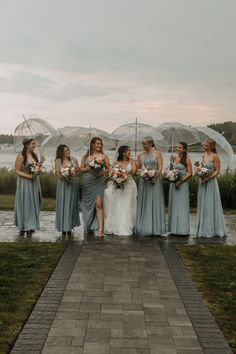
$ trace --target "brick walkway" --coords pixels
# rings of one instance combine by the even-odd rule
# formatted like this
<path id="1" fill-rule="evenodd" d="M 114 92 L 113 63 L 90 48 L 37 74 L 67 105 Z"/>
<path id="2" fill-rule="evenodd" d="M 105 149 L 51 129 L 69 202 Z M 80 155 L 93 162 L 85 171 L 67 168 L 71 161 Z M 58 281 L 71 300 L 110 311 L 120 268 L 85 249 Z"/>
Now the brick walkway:
<path id="1" fill-rule="evenodd" d="M 49 289 L 45 288 L 44 297 L 44 303 L 40 297 L 41 308 L 36 308 L 36 317 L 33 311 L 25 327 L 27 332 L 22 332 L 11 353 L 22 353 L 65 354 L 69 353 L 94 354 L 196 354 L 204 353 L 209 354 L 225 354 L 232 353 L 218 327 L 209 312 L 204 316 L 207 309 L 204 303 L 177 255 L 172 244 L 163 242 L 161 238 L 147 238 L 143 239 L 114 237 L 99 241 L 92 238 L 84 241 L 82 246 L 77 242 L 71 242 L 67 250 L 66 264 L 70 258 L 71 265 L 67 271 L 67 275 L 61 276 L 64 283 L 54 302 L 54 307 L 51 312 L 49 307 L 49 324 L 45 325 L 39 320 L 47 317 L 47 301 L 45 297 L 57 284 L 49 284 Z M 56 268 L 57 277 L 53 280 L 60 283 L 60 270 L 64 270 L 63 259 L 58 272 Z M 70 252 L 74 253 L 74 260 L 70 256 Z M 198 310 L 203 322 L 199 321 Z M 75 265 L 70 276 L 73 261 Z M 46 312 L 42 305 L 46 303 Z M 76 252 L 80 252 L 76 259 Z M 212 333 L 212 339 L 208 336 Z"/>

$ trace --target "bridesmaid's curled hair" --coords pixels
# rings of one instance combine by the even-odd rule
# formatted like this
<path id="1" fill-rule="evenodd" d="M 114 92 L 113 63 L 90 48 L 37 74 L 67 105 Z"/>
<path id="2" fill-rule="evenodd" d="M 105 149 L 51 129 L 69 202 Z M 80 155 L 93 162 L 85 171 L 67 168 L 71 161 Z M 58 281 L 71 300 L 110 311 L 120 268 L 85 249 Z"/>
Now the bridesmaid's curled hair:
<path id="1" fill-rule="evenodd" d="M 217 153 L 216 147 L 216 143 L 213 139 L 209 138 L 205 140 L 210 146 L 211 147 L 211 151 L 215 153 Z"/>
<path id="2" fill-rule="evenodd" d="M 98 140 L 101 142 L 102 146 L 103 149 L 103 142 L 102 139 L 98 137 L 93 137 L 95 138 L 92 138 L 90 142 L 90 146 L 89 151 L 88 149 L 85 155 L 85 158 L 89 157 L 88 156 L 93 154 L 93 146 L 96 142 Z M 102 148 L 101 152 L 103 155 L 104 153 Z"/>
<path id="3" fill-rule="evenodd" d="M 182 145 L 184 150 L 183 151 L 182 158 L 181 156 L 180 163 L 186 166 L 188 164 L 186 163 L 188 151 L 188 147 L 187 143 L 183 142 L 179 142 L 180 145 Z"/>
<path id="4" fill-rule="evenodd" d="M 25 165 L 27 162 L 27 148 L 31 142 L 35 140 L 34 138 L 30 138 L 28 139 L 24 139 L 23 142 L 23 148 L 21 153 L 23 157 L 23 164 Z M 37 162 L 39 162 L 38 158 L 36 154 L 37 153 L 32 152 L 31 154 L 32 154 L 33 159 Z"/>
<path id="5" fill-rule="evenodd" d="M 64 147 L 65 148 L 66 148 L 70 151 L 69 147 L 65 144 L 61 144 L 57 147 L 56 154 L 56 159 L 61 159 L 61 162 L 63 162 Z M 71 158 L 72 157 L 69 157 L 69 161 Z"/>
<path id="6" fill-rule="evenodd" d="M 151 136 L 148 136 L 144 137 L 143 141 L 145 141 L 151 144 L 151 145 L 155 150 L 156 147 L 152 137 Z"/>
<path id="7" fill-rule="evenodd" d="M 120 146 L 118 150 L 118 154 L 117 161 L 122 161 L 124 158 L 124 153 L 126 153 L 126 152 L 129 148 L 129 146 L 123 145 L 121 146 Z"/>

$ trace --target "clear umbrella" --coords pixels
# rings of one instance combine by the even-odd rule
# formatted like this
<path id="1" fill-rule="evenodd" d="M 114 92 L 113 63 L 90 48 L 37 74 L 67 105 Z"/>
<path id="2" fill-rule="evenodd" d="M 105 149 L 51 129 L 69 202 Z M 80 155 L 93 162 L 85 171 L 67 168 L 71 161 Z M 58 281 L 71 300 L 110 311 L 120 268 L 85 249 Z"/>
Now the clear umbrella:
<path id="1" fill-rule="evenodd" d="M 54 134 L 45 139 L 42 145 L 42 151 L 46 154 L 50 150 L 56 151 L 57 146 L 61 144 L 65 144 L 69 146 L 72 151 L 79 151 L 79 150 L 83 151 L 89 149 L 89 144 L 91 139 L 96 136 L 101 138 L 103 141 L 105 149 L 115 148 L 114 141 L 110 137 L 110 136 L 106 131 L 91 127 L 90 128 L 82 127 L 64 127 L 59 130 Z"/>
<path id="2" fill-rule="evenodd" d="M 40 147 L 45 138 L 46 138 L 55 132 L 55 129 L 49 123 L 44 120 L 39 118 L 35 118 L 27 119 L 24 116 L 24 121 L 18 125 L 15 129 L 14 136 L 14 144 L 15 152 L 20 152 L 22 149 L 22 143 L 25 138 L 28 138 L 33 137 L 36 141 L 38 147 Z"/>
<path id="3" fill-rule="evenodd" d="M 205 139 L 209 138 L 213 139 L 216 143 L 217 154 L 218 153 L 219 153 L 226 163 L 227 167 L 229 168 L 233 161 L 234 157 L 233 149 L 229 143 L 222 134 L 208 127 L 194 127 L 197 131 L 199 136 L 199 139 L 202 143 Z"/>
<path id="4" fill-rule="evenodd" d="M 171 149 L 171 150 L 173 154 L 174 148 L 174 147 L 178 145 L 179 142 L 185 142 L 189 145 L 193 145 L 199 142 L 199 137 L 198 133 L 195 128 L 176 122 L 167 122 L 169 123 L 164 123 L 156 127 L 156 130 L 160 132 L 164 137 L 165 140 L 168 144 Z"/>
<path id="5" fill-rule="evenodd" d="M 118 146 L 125 143 L 125 144 L 129 145 L 132 150 L 134 150 L 136 157 L 137 151 L 143 150 L 141 144 L 145 137 L 151 137 L 157 145 L 166 148 L 167 146 L 166 142 L 165 142 L 162 134 L 152 126 L 144 123 L 139 123 L 136 121 L 135 123 L 131 123 L 125 124 L 119 127 L 111 133 L 111 137 L 115 140 Z"/>

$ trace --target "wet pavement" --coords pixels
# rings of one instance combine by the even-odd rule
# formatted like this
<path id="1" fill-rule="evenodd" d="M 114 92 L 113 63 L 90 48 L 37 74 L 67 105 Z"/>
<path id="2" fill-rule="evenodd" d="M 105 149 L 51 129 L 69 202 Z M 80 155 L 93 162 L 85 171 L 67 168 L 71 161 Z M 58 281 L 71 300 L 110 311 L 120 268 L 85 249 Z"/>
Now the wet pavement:
<path id="1" fill-rule="evenodd" d="M 236 244 L 236 214 L 225 214 L 225 221 L 227 233 L 227 237 L 221 238 L 215 237 L 210 239 L 208 238 L 198 238 L 194 237 L 193 233 L 196 214 L 192 213 L 190 216 L 191 233 L 189 237 L 177 236 L 170 236 L 154 237 L 162 242 L 173 243 L 171 242 L 195 244 L 202 243 L 215 243 L 232 244 Z M 55 230 L 55 211 L 42 211 L 40 215 L 40 224 L 41 228 L 33 234 L 31 240 L 41 242 L 57 242 L 62 240 L 61 233 Z M 13 211 L 0 211 L 0 242 L 12 242 L 25 240 L 26 238 L 18 238 L 19 231 L 13 224 L 14 215 Z M 81 226 L 75 228 L 73 237 L 75 241 L 82 241 L 84 238 L 83 227 Z M 105 237 L 105 239 L 109 239 L 112 237 Z M 120 239 L 127 237 L 117 237 Z"/>

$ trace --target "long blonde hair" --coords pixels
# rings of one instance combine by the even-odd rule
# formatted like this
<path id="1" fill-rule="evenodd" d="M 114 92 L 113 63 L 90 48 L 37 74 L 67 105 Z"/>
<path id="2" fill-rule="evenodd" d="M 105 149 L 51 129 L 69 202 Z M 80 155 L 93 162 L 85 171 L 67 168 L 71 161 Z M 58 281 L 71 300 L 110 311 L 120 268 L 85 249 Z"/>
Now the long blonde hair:
<path id="1" fill-rule="evenodd" d="M 216 147 L 216 143 L 213 139 L 209 138 L 205 140 L 210 146 L 212 152 L 217 153 Z"/>

